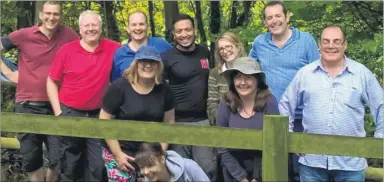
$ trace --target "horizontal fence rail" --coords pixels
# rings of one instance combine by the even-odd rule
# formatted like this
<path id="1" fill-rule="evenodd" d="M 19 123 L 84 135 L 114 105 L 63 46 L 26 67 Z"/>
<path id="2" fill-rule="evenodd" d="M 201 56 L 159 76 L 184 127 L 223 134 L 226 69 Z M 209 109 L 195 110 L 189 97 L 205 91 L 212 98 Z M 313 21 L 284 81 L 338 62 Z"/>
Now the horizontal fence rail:
<path id="1" fill-rule="evenodd" d="M 44 115 L 20 114 L 1 112 L 1 127 L 2 131 L 13 132 L 37 133 L 55 135 L 84 137 L 95 138 L 104 138 L 124 140 L 155 142 L 167 142 L 177 144 L 184 144 L 214 147 L 218 147 L 262 150 L 263 131 L 257 131 L 249 129 L 240 129 L 204 126 L 197 126 L 176 124 L 156 123 L 132 121 L 110 120 L 101 120 L 93 118 L 63 117 L 57 117 Z M 301 133 L 288 133 L 288 152 L 293 153 L 306 153 L 353 156 L 383 159 L 383 140 L 368 137 L 362 138 L 357 137 L 335 136 L 313 134 Z M 266 116 L 266 118 L 286 118 L 282 116 Z"/>
<path id="2" fill-rule="evenodd" d="M 288 118 L 283 116 L 266 116 L 265 118 L 263 131 L 257 131 L 250 129 L 240 129 L 205 126 L 198 126 L 149 122 L 113 120 L 101 120 L 93 118 L 65 117 L 59 117 L 43 115 L 24 114 L 1 112 L 1 125 L 2 131 L 46 134 L 53 135 L 69 136 L 93 138 L 126 140 L 152 142 L 165 142 L 175 144 L 183 144 L 199 146 L 204 146 L 224 148 L 251 149 L 263 150 L 263 179 L 267 181 L 288 181 L 287 171 L 288 165 L 288 153 L 296 153 L 319 154 L 349 156 L 383 159 L 383 139 L 378 139 L 365 137 L 365 138 L 342 136 L 335 136 L 301 133 L 292 133 L 288 132 Z M 3 139 L 0 142 L 3 144 L 10 141 Z"/>

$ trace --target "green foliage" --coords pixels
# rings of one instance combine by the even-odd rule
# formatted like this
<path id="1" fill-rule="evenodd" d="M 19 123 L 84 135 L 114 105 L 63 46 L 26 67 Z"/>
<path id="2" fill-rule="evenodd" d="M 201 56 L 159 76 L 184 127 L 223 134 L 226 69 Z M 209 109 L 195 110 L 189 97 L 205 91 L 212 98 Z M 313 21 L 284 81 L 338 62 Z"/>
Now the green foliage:
<path id="1" fill-rule="evenodd" d="M 374 74 L 381 84 L 382 86 L 383 84 L 383 34 L 381 33 L 376 33 L 373 39 L 367 39 L 359 40 L 355 43 L 349 43 L 348 46 L 348 51 L 349 55 L 369 68 Z"/>

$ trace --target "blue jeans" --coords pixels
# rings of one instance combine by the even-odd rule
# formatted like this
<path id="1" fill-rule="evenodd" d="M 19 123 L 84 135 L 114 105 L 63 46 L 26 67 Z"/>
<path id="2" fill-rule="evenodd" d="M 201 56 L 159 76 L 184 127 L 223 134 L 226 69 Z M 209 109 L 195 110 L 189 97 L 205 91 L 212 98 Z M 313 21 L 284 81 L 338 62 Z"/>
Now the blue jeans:
<path id="1" fill-rule="evenodd" d="M 299 164 L 299 168 L 300 180 L 303 182 L 310 182 L 331 181 L 338 182 L 364 182 L 365 180 L 365 175 L 364 170 L 356 171 L 333 170 L 329 170 L 321 168 L 311 167 L 301 164 Z"/>

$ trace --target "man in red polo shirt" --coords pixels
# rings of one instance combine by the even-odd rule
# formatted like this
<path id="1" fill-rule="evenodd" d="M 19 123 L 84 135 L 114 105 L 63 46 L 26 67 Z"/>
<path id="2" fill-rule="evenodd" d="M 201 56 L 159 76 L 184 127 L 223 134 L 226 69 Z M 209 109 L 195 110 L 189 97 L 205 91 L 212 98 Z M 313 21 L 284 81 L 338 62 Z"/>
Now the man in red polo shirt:
<path id="1" fill-rule="evenodd" d="M 79 19 L 79 24 L 81 39 L 69 43 L 65 45 L 58 51 L 51 68 L 47 82 L 47 90 L 54 112 L 56 116 L 98 117 L 104 93 L 108 87 L 112 65 L 113 56 L 116 50 L 120 48 L 120 44 L 111 40 L 100 38 L 102 22 L 101 16 L 92 11 L 88 10 L 81 13 Z M 64 154 L 60 157 L 63 164 L 60 176 L 60 180 L 67 181 L 77 181 L 82 178 L 84 173 L 85 181 L 101 181 L 106 178 L 100 142 L 98 139 L 89 139 L 74 137 L 60 137 L 60 149 Z M 82 166 L 86 163 L 85 170 Z"/>
<path id="2" fill-rule="evenodd" d="M 14 72 L 8 68 L 0 57 L 0 65 L 2 74 L 6 76 L 12 82 L 17 83 L 16 94 L 15 112 L 20 113 L 47 114 L 52 114 L 52 109 L 48 101 L 48 97 L 46 91 L 46 81 L 51 64 L 58 49 L 65 43 L 78 39 L 77 33 L 70 28 L 66 26 L 61 25 L 62 15 L 61 5 L 57 2 L 49 1 L 43 5 L 42 9 L 39 13 L 40 23 L 32 27 L 21 29 L 13 32 L 7 37 L 1 37 L 0 51 L 6 50 L 7 51 L 16 48 L 19 50 L 18 65 L 18 71 Z M 51 181 L 55 180 L 54 169 L 58 164 L 58 154 L 57 137 L 37 134 L 23 133 L 19 133 L 18 137 L 20 144 L 20 151 L 23 157 L 22 166 L 24 171 L 28 173 L 30 181 Z M 43 168 L 43 141 L 48 149 L 49 168 L 47 171 L 46 179 Z"/>

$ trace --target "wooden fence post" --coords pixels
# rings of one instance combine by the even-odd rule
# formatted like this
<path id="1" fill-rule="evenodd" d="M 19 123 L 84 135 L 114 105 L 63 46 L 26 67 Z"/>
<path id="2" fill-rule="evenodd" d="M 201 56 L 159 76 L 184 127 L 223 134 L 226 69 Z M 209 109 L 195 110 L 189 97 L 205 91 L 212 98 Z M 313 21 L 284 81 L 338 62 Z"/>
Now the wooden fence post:
<path id="1" fill-rule="evenodd" d="M 288 143 L 287 145 L 288 137 L 288 118 L 286 117 L 268 116 L 264 118 L 263 135 L 263 152 L 262 150 L 263 155 L 262 160 L 262 175 L 263 181 L 288 181 Z"/>

